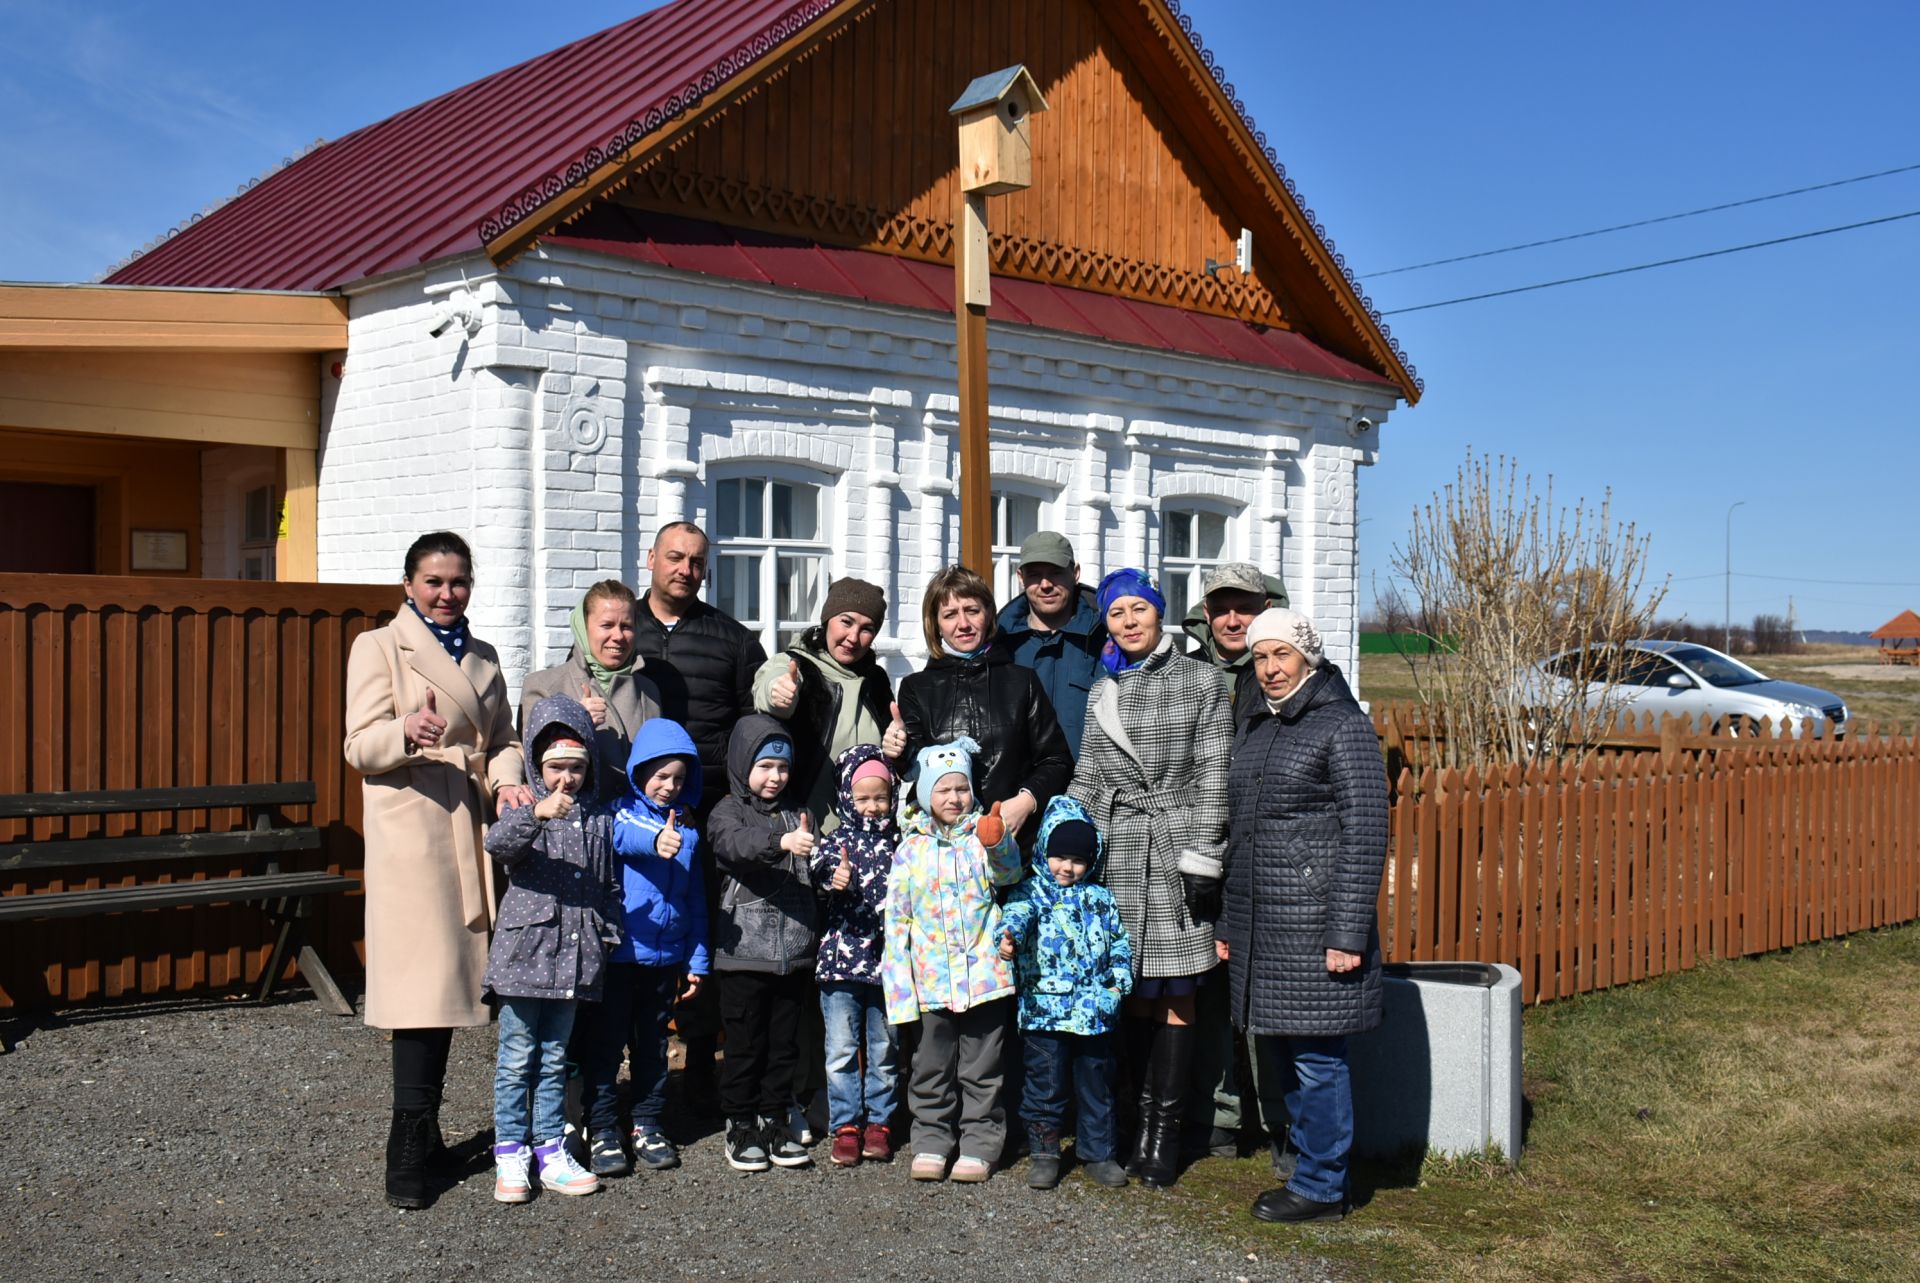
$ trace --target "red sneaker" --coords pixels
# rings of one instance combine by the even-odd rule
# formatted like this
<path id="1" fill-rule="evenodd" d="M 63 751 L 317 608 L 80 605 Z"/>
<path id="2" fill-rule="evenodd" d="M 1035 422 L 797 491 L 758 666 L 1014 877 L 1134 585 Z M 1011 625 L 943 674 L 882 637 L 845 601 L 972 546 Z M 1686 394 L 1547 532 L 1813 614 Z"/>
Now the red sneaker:
<path id="1" fill-rule="evenodd" d="M 864 1130 L 861 1149 L 861 1154 L 866 1159 L 885 1162 L 891 1160 L 893 1152 L 889 1128 L 881 1124 L 868 1124 Z"/>
<path id="2" fill-rule="evenodd" d="M 835 1131 L 830 1155 L 832 1163 L 839 1166 L 848 1167 L 859 1165 L 862 1157 L 861 1131 L 856 1125 L 846 1124 Z"/>

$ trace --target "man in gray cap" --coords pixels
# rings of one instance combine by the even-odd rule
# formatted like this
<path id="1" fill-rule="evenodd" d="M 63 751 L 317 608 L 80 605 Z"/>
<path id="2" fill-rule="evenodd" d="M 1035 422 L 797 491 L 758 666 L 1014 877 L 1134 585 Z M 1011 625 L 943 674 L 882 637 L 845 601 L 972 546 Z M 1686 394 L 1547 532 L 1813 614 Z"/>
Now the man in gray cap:
<path id="1" fill-rule="evenodd" d="M 1253 676 L 1247 630 L 1255 618 L 1270 606 L 1287 606 L 1288 598 L 1283 583 L 1251 563 L 1237 562 L 1216 566 L 1203 578 L 1201 598 L 1181 623 L 1196 645 L 1190 653 L 1215 665 L 1226 684 L 1237 728 L 1243 725 L 1264 699 Z M 1235 1037 L 1228 1009 L 1225 965 L 1198 992 L 1195 1021 L 1198 1028 L 1193 1067 L 1193 1081 L 1186 1117 L 1190 1120 L 1212 1119 L 1211 1133 L 1203 1141 L 1197 1135 L 1189 1139 L 1189 1147 L 1225 1157 L 1237 1153 L 1238 1132 L 1255 1102 L 1243 1099 L 1236 1071 Z M 1284 1135 L 1284 1109 L 1276 1110 L 1275 1103 L 1261 1102 L 1270 1133 Z M 1254 1079 L 1277 1085 L 1277 1075 L 1261 1074 L 1256 1064 Z M 1284 1162 L 1277 1145 L 1274 1157 L 1276 1171 Z"/>
<path id="2" fill-rule="evenodd" d="M 1102 671 L 1098 658 L 1107 633 L 1096 606 L 1094 590 L 1079 582 L 1080 569 L 1069 540 L 1057 531 L 1040 531 L 1029 537 L 1020 547 L 1017 565 L 1024 593 L 1010 600 L 998 616 L 998 629 L 1018 664 L 1034 670 L 1047 694 L 1075 758 L 1081 746 L 1089 693 Z"/>

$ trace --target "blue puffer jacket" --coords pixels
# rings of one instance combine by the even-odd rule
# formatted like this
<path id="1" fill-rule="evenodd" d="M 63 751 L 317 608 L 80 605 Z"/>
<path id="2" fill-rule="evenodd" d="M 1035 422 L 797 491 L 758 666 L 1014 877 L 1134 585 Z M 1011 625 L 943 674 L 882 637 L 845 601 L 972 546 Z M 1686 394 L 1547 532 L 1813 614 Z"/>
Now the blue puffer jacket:
<path id="1" fill-rule="evenodd" d="M 613 839 L 622 867 L 625 939 L 611 956 L 611 961 L 665 967 L 682 967 L 695 975 L 709 974 L 707 910 L 698 850 L 699 834 L 687 820 L 699 805 L 702 793 L 702 768 L 695 743 L 679 722 L 657 716 L 642 724 L 634 736 L 626 771 L 634 792 L 623 801 L 614 817 Z M 669 757 L 679 757 L 688 764 L 687 781 L 673 809 L 683 844 L 676 856 L 663 858 L 655 846 L 668 821 L 669 810 L 656 805 L 639 792 L 657 761 Z"/>
<path id="2" fill-rule="evenodd" d="M 1045 853 L 1053 830 L 1065 820 L 1093 821 L 1080 803 L 1063 796 L 1050 802 L 1038 829 L 1032 873 L 1014 890 L 1003 913 L 1002 929 L 1016 941 L 1015 965 L 1018 987 L 1018 1021 L 1020 1029 L 1092 1036 L 1114 1026 L 1122 1000 L 1134 986 L 1130 943 L 1111 892 L 1098 883 L 1105 851 L 1105 836 L 1100 834 L 1094 862 L 1085 877 L 1068 888 L 1059 885 L 1047 866 Z"/>

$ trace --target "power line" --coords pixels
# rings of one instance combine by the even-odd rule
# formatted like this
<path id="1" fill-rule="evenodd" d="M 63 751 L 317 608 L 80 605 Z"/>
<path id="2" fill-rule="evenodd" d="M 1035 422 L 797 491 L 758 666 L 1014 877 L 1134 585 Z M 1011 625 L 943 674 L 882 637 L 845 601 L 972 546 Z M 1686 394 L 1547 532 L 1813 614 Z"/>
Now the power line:
<path id="1" fill-rule="evenodd" d="M 1920 588 L 1920 581 L 1881 581 L 1837 580 L 1821 577 L 1798 577 L 1778 576 L 1744 572 L 1733 572 L 1735 577 L 1779 582 L 1798 583 L 1813 583 L 1831 586 L 1854 586 Z"/>
<path id="2" fill-rule="evenodd" d="M 1920 209 L 1890 216 L 1699 253 L 1522 286 L 1404 307 L 1383 310 L 1381 316 L 1391 316 L 1536 291 L 1707 259 L 1920 217 Z"/>
<path id="3" fill-rule="evenodd" d="M 1490 257 L 1713 213 L 1919 170 L 1920 164 L 1912 164 L 1873 173 L 1665 215 L 1554 237 L 1362 274 L 1360 279 L 1369 279 Z"/>

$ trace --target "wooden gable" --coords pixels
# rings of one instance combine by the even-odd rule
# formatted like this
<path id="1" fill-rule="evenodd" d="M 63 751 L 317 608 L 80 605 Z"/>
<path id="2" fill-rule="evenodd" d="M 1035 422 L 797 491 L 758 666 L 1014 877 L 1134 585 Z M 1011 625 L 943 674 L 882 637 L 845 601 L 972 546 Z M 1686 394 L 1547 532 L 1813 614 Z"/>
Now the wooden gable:
<path id="1" fill-rule="evenodd" d="M 754 85 L 644 157 L 597 200 L 947 264 L 951 264 L 959 163 L 950 103 L 982 71 L 1024 62 L 1052 107 L 1033 121 L 1033 187 L 990 201 L 994 273 L 1096 291 L 1302 332 L 1318 344 L 1397 381 L 1412 400 L 1418 387 L 1287 190 L 1274 181 L 1270 163 L 1161 0 L 872 0 Z M 1243 276 L 1231 263 L 1242 226 L 1254 231 L 1253 271 Z M 581 201 L 566 216 L 577 219 L 592 201 Z M 1209 258 L 1227 265 L 1209 274 Z"/>

